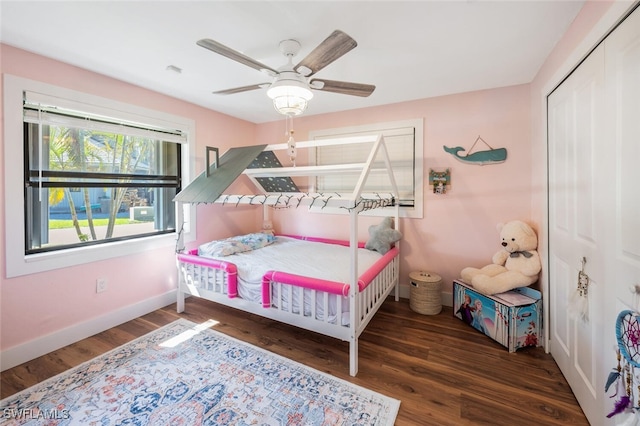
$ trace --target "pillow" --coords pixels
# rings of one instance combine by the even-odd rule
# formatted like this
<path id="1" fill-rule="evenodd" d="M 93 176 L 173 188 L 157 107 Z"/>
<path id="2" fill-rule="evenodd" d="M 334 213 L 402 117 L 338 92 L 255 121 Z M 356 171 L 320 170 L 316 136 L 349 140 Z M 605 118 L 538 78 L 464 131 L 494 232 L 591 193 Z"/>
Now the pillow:
<path id="1" fill-rule="evenodd" d="M 203 244 L 198 247 L 198 255 L 208 257 L 218 257 L 227 256 L 238 253 L 246 252 L 264 247 L 276 241 L 276 237 L 272 235 L 261 233 L 253 233 L 250 234 L 228 238 L 224 240 L 218 240 Z"/>
<path id="2" fill-rule="evenodd" d="M 392 228 L 393 220 L 391 217 L 387 217 L 378 225 L 373 225 L 369 227 L 370 239 L 365 243 L 365 248 L 383 254 L 387 253 L 391 248 L 392 244 L 398 241 L 402 238 L 402 233 L 399 231 Z"/>

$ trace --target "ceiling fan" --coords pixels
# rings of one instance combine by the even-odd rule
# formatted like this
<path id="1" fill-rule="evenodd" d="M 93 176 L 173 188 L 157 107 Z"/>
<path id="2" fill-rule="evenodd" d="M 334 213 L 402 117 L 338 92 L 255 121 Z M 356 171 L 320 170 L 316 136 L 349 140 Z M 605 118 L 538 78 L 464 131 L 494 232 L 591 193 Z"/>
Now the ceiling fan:
<path id="1" fill-rule="evenodd" d="M 219 95 L 227 95 L 264 88 L 268 88 L 267 95 L 272 98 L 277 111 L 286 115 L 299 115 L 306 109 L 307 103 L 313 96 L 311 89 L 356 96 L 365 97 L 369 96 L 375 89 L 374 85 L 322 79 L 310 78 L 316 73 L 342 56 L 357 46 L 356 41 L 341 30 L 336 30 L 295 66 L 292 58 L 299 52 L 300 44 L 297 40 L 285 40 L 280 43 L 280 50 L 288 59 L 288 63 L 276 70 L 255 60 L 220 43 L 210 39 L 204 39 L 197 41 L 198 45 L 233 60 L 260 71 L 272 77 L 272 81 L 213 92 Z"/>

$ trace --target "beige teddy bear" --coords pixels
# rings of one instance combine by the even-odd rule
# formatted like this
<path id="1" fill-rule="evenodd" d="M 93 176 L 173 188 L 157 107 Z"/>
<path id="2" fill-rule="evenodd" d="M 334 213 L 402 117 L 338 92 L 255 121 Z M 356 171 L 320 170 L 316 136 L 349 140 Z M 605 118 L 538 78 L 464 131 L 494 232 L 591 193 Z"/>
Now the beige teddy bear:
<path id="1" fill-rule="evenodd" d="M 502 249 L 493 256 L 491 264 L 479 269 L 471 267 L 464 268 L 461 272 L 462 279 L 473 286 L 477 290 L 482 293 L 491 295 L 508 291 L 518 287 L 528 286 L 536 282 L 541 268 L 541 263 L 539 255 L 536 249 L 538 241 L 535 231 L 527 224 L 519 220 L 497 225 L 500 234 Z"/>
<path id="2" fill-rule="evenodd" d="M 273 228 L 272 222 L 269 220 L 264 220 L 263 223 L 262 230 L 261 228 L 261 233 L 269 235 L 275 235 Z"/>

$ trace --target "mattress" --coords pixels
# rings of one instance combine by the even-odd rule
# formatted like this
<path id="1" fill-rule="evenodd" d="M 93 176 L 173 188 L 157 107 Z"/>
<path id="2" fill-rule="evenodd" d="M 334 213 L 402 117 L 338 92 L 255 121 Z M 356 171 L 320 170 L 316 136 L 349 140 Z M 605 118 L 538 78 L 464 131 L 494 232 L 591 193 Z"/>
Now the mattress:
<path id="1" fill-rule="evenodd" d="M 204 252 L 199 255 L 236 264 L 238 274 L 238 294 L 244 299 L 260 303 L 262 292 L 262 279 L 265 273 L 271 270 L 342 283 L 350 283 L 351 249 L 347 246 L 318 242 L 307 241 L 289 237 L 278 236 L 275 242 L 261 248 L 225 256 L 207 256 Z M 360 276 L 383 256 L 380 253 L 362 248 L 358 248 L 358 276 Z M 329 322 L 335 322 L 337 306 L 336 297 L 342 298 L 342 323 L 347 326 L 349 321 L 348 315 L 349 305 L 347 297 L 333 295 L 329 296 Z M 279 307 L 282 303 L 282 309 L 288 310 L 289 289 L 286 285 L 280 297 L 272 291 L 271 303 Z M 305 315 L 311 315 L 311 290 L 304 289 L 304 305 Z M 324 320 L 324 303 L 320 297 L 316 304 L 316 319 Z M 293 312 L 298 314 L 300 307 L 298 292 L 294 291 Z"/>

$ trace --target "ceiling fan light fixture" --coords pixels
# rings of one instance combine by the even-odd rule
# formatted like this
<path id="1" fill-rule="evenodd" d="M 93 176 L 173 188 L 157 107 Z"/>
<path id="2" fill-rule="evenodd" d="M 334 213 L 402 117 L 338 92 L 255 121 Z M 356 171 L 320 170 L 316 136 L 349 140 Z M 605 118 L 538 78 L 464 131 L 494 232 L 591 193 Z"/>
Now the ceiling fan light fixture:
<path id="1" fill-rule="evenodd" d="M 273 104 L 276 111 L 283 115 L 296 116 L 302 114 L 306 109 L 308 101 L 313 98 L 313 94 L 305 84 L 295 80 L 281 80 L 273 83 L 267 91 L 267 95 L 273 100 Z"/>
<path id="2" fill-rule="evenodd" d="M 284 40 L 280 42 L 280 49 L 289 62 L 276 70 L 255 60 L 216 41 L 209 39 L 202 39 L 197 41 L 197 45 L 266 74 L 273 78 L 271 83 L 255 84 L 212 92 L 217 95 L 225 95 L 239 93 L 268 87 L 267 92 L 277 112 L 289 117 L 300 115 L 305 111 L 309 100 L 313 99 L 313 94 L 310 89 L 349 95 L 365 97 L 371 94 L 376 87 L 371 85 L 332 80 L 316 79 L 308 80 L 315 74 L 357 46 L 356 41 L 342 31 L 336 29 L 297 64 L 293 65 L 293 58 L 300 51 L 300 43 L 293 39 Z"/>

